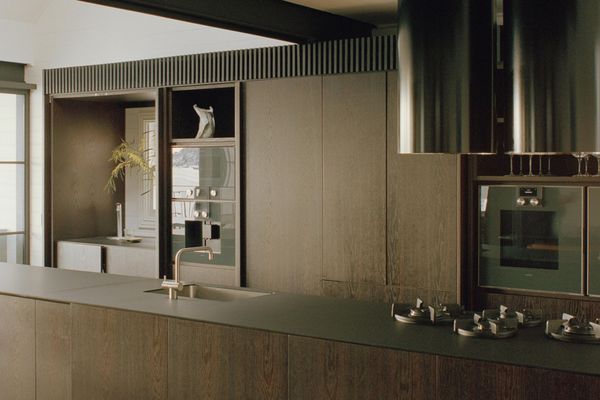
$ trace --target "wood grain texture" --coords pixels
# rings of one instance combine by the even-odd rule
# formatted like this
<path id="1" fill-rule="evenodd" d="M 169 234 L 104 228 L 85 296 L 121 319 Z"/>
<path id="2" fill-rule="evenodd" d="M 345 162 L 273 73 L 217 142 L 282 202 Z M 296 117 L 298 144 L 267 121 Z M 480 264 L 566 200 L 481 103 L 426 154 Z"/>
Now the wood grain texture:
<path id="1" fill-rule="evenodd" d="M 323 274 L 326 279 L 342 281 L 364 282 L 386 284 L 386 239 L 385 235 L 386 213 L 386 165 L 385 161 L 386 147 L 386 122 L 385 73 L 349 74 L 323 77 Z"/>
<path id="2" fill-rule="evenodd" d="M 328 296 L 342 298 L 350 298 L 374 302 L 392 303 L 392 287 L 388 285 L 382 285 L 370 283 L 359 283 L 348 281 L 341 281 L 323 280 L 323 295 Z"/>
<path id="3" fill-rule="evenodd" d="M 505 305 L 513 309 L 517 309 L 530 308 L 543 310 L 543 319 L 560 319 L 563 313 L 568 313 L 575 316 L 583 316 L 590 320 L 600 317 L 600 302 L 596 301 L 586 301 L 583 299 L 569 299 L 542 297 L 512 294 L 484 293 L 482 300 L 483 302 L 482 307 L 497 307 L 501 305 Z"/>
<path id="4" fill-rule="evenodd" d="M 97 399 L 165 399 L 167 395 L 167 319 L 159 316 L 79 305 L 72 305 L 72 398 L 88 400 Z"/>
<path id="5" fill-rule="evenodd" d="M 121 105 L 68 99 L 55 99 L 52 104 L 52 165 L 51 169 L 52 191 L 52 241 L 74 238 L 114 235 L 116 231 L 115 202 L 124 202 L 123 184 L 119 183 L 117 193 L 110 194 L 103 190 L 113 166 L 107 161 L 114 147 L 119 144 L 124 133 L 124 112 Z"/>
<path id="6" fill-rule="evenodd" d="M 69 304 L 40 301 L 36 301 L 36 343 L 35 347 L 36 361 L 36 400 L 71 400 L 71 316 Z"/>
<path id="7" fill-rule="evenodd" d="M 15 400 L 35 400 L 35 300 L 0 295 L 0 398 Z"/>
<path id="8" fill-rule="evenodd" d="M 390 303 L 394 302 L 401 303 L 415 303 L 417 298 L 421 299 L 427 304 L 450 303 L 456 302 L 456 292 L 451 292 L 441 291 L 424 288 L 418 288 L 387 285 L 380 285 L 368 283 L 340 282 L 340 281 L 323 280 L 323 295 L 328 296 L 342 298 L 350 298 L 374 302 Z"/>
<path id="9" fill-rule="evenodd" d="M 492 400 L 531 400 L 564 399 L 589 400 L 598 398 L 600 387 L 600 377 L 534 368 L 515 366 L 479 361 L 437 356 L 436 360 L 437 378 L 436 399 L 461 400 L 487 399 Z"/>
<path id="10" fill-rule="evenodd" d="M 456 155 L 404 154 L 397 154 L 398 144 L 398 123 L 397 72 L 388 72 L 387 165 L 387 245 L 389 282 L 393 285 L 456 293 L 457 281 L 457 249 L 459 245 L 457 214 L 460 199 L 458 189 L 460 176 L 458 172 L 460 157 Z"/>
<path id="11" fill-rule="evenodd" d="M 320 294 L 322 269 L 322 118 L 321 101 L 322 77 L 312 77 L 249 82 L 244 85 L 245 169 L 245 232 L 247 285 L 251 287 L 308 294 Z"/>
<path id="12" fill-rule="evenodd" d="M 289 336 L 289 379 L 290 399 L 319 399 L 325 400 L 335 399 L 352 400 L 375 399 L 379 400 L 392 399 L 434 399 L 436 373 L 434 357 L 427 355 L 314 339 Z"/>
<path id="13" fill-rule="evenodd" d="M 287 383 L 287 335 L 180 320 L 169 319 L 169 398 L 176 399 L 236 400 L 241 399 L 271 400 L 288 398 Z"/>

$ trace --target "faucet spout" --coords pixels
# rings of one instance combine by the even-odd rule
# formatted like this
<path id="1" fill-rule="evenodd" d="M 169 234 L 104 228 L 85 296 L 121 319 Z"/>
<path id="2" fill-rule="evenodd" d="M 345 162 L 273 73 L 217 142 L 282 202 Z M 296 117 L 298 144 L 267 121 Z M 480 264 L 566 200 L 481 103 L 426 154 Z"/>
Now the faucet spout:
<path id="1" fill-rule="evenodd" d="M 179 279 L 180 271 L 181 256 L 186 253 L 206 253 L 209 260 L 213 260 L 214 254 L 211 248 L 207 246 L 198 246 L 196 247 L 191 247 L 183 248 L 178 251 L 175 256 L 175 261 L 173 271 L 173 280 L 168 280 L 164 279 L 161 285 L 161 287 L 169 289 L 169 299 L 177 299 L 177 293 L 183 288 Z"/>
<path id="2" fill-rule="evenodd" d="M 123 236 L 123 228 L 122 211 L 122 207 L 121 203 L 117 203 L 115 204 L 116 208 L 117 228 L 117 238 L 122 240 Z"/>

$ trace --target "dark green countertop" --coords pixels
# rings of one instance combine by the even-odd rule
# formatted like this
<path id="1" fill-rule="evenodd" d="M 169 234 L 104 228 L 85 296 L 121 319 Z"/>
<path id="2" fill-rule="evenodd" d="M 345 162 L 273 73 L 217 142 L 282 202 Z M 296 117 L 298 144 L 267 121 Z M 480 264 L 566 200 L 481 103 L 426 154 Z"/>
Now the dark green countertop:
<path id="1" fill-rule="evenodd" d="M 416 352 L 588 374 L 600 375 L 600 345 L 562 343 L 546 338 L 541 327 L 521 330 L 515 338 L 500 340 L 469 338 L 453 334 L 449 326 L 404 325 L 391 318 L 388 305 L 346 299 L 278 293 L 271 295 L 230 302 L 224 302 L 181 298 L 173 302 L 164 296 L 143 291 L 160 287 L 160 280 L 16 265 L 0 263 L 0 293 L 5 294 L 54 301 L 99 306 L 233 326 L 257 329 L 293 335 L 304 336 Z"/>

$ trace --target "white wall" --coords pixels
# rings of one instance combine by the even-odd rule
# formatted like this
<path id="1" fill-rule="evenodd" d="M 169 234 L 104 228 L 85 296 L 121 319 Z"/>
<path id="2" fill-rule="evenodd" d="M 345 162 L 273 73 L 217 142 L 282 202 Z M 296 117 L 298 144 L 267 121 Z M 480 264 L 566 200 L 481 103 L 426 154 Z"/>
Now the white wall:
<path id="1" fill-rule="evenodd" d="M 43 69 L 67 66 L 96 64 L 237 49 L 282 45 L 288 43 L 257 36 L 239 33 L 81 2 L 74 0 L 1 0 L 0 6 L 0 60 L 30 64 L 26 70 L 26 82 L 38 84 L 38 89 L 31 92 L 30 151 L 31 174 L 30 201 L 30 222 L 31 238 L 30 264 L 43 266 L 44 160 L 44 98 L 42 90 Z"/>

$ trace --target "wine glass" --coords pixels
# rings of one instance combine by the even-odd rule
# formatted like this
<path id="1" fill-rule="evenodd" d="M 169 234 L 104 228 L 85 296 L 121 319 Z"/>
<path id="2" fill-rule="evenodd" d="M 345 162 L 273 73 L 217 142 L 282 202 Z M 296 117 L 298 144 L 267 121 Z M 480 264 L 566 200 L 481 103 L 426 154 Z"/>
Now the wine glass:
<path id="1" fill-rule="evenodd" d="M 533 169 L 533 160 L 534 154 L 530 154 L 528 155 L 529 159 L 529 172 L 527 176 L 534 176 Z"/>
<path id="2" fill-rule="evenodd" d="M 508 176 L 515 176 L 515 174 L 513 168 L 513 163 L 514 153 L 510 152 L 512 153 L 509 153 L 509 159 L 510 167 L 510 171 Z"/>
<path id="3" fill-rule="evenodd" d="M 600 177 L 600 152 L 593 152 L 589 154 L 592 156 L 596 159 L 597 165 L 597 170 L 596 174 L 592 175 L 595 177 Z"/>
<path id="4" fill-rule="evenodd" d="M 582 172 L 582 161 L 585 157 L 586 159 L 587 154 L 583 152 L 575 152 L 571 154 L 577 159 L 578 165 L 578 167 L 577 174 L 573 176 L 579 176 L 577 177 L 585 176 Z"/>

